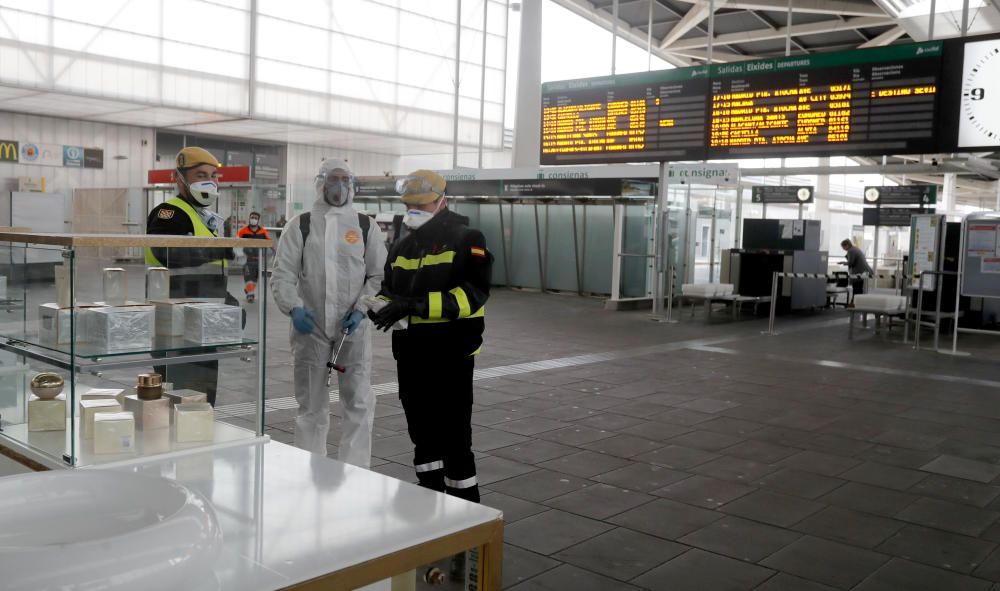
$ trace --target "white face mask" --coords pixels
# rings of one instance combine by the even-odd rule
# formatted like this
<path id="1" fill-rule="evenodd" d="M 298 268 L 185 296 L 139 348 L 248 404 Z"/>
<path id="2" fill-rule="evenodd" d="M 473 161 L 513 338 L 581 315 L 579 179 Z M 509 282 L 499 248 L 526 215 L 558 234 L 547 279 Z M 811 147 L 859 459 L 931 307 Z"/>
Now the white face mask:
<path id="1" fill-rule="evenodd" d="M 212 205 L 218 197 L 219 192 L 217 183 L 214 181 L 198 181 L 187 185 L 189 191 L 193 200 L 201 207 L 207 207 Z"/>
<path id="2" fill-rule="evenodd" d="M 253 227 L 257 227 L 259 224 L 259 218 L 254 217 L 250 217 L 252 218 L 249 218 L 249 226 Z"/>
<path id="3" fill-rule="evenodd" d="M 403 218 L 403 224 L 412 230 L 416 230 L 417 229 L 432 219 L 434 215 L 430 212 L 419 210 L 414 210 L 412 209 L 407 211 Z"/>
<path id="4" fill-rule="evenodd" d="M 412 230 L 415 230 L 424 225 L 434 217 L 440 209 L 445 199 L 438 198 L 436 209 L 431 212 L 415 209 L 409 209 L 404 216 L 402 223 Z"/>

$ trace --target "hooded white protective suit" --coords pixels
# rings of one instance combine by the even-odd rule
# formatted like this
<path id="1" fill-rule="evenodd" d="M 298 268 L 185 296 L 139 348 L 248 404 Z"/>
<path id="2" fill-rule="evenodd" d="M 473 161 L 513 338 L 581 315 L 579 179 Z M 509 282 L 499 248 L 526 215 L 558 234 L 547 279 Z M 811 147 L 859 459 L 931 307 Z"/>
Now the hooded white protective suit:
<path id="1" fill-rule="evenodd" d="M 310 229 L 304 254 L 298 215 L 288 222 L 280 238 L 271 280 L 275 302 L 286 316 L 297 306 L 311 312 L 322 335 L 300 333 L 291 327 L 295 395 L 299 405 L 295 426 L 295 446 L 325 456 L 330 419 L 329 389 L 326 384 L 331 347 L 342 339 L 342 323 L 346 315 L 355 310 L 364 310 L 359 301 L 360 296 L 376 294 L 380 288 L 387 254 L 382 233 L 376 223 L 369 224 L 367 242 L 363 239 L 357 213 L 353 207 L 353 186 L 342 206 L 331 206 L 324 197 L 324 183 L 321 177 L 346 174 L 353 176 L 345 160 L 323 160 L 316 183 L 317 199 L 311 210 Z M 339 375 L 339 396 L 343 405 L 342 434 L 339 444 L 339 460 L 363 467 L 369 467 L 375 402 L 370 383 L 371 365 L 371 322 L 364 318 L 359 327 L 346 338 L 338 360 L 347 370 Z"/>

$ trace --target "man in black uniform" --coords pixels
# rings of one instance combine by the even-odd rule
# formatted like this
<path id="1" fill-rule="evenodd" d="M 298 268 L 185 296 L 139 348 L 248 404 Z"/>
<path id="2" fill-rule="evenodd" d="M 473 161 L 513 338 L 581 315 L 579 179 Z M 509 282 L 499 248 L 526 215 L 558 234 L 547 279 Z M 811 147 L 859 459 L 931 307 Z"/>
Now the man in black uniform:
<path id="1" fill-rule="evenodd" d="M 218 169 L 221 165 L 210 152 L 198 147 L 186 147 L 176 155 L 176 175 L 178 195 L 155 207 L 147 217 L 147 233 L 204 237 L 217 237 L 225 219 L 209 209 L 218 198 Z M 235 257 L 231 248 L 146 248 L 145 253 L 146 265 L 167 267 L 170 271 L 170 298 L 205 298 L 224 299 L 227 304 L 238 305 L 238 301 L 227 292 L 227 261 Z M 164 376 L 164 381 L 172 382 L 177 390 L 186 388 L 206 393 L 210 403 L 215 404 L 218 373 L 218 361 L 156 366 L 154 370 Z"/>
<path id="2" fill-rule="evenodd" d="M 446 181 L 434 171 L 420 170 L 398 180 L 395 188 L 409 208 L 403 220 L 410 232 L 394 244 L 389 254 L 379 298 L 388 303 L 368 313 L 377 327 L 385 331 L 406 321 L 407 328 L 393 331 L 392 348 L 397 364 L 399 391 L 415 452 L 414 463 L 420 485 L 474 502 L 480 502 L 471 437 L 474 359 L 483 344 L 485 304 L 489 294 L 493 258 L 480 231 L 467 227 L 470 220 L 447 209 Z"/>

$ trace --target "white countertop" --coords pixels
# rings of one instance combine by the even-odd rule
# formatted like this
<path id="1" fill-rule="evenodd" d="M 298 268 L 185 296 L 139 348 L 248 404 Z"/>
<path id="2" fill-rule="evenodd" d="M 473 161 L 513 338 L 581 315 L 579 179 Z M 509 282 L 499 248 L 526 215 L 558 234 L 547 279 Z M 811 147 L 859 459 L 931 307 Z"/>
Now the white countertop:
<path id="1" fill-rule="evenodd" d="M 202 452 L 173 458 L 151 458 L 126 467 L 109 468 L 170 477 L 203 494 L 215 507 L 224 536 L 223 546 L 212 577 L 206 573 L 205 590 L 269 591 L 279 589 L 353 566 L 418 544 L 502 518 L 500 511 L 420 488 L 402 481 L 271 441 Z M 399 573 L 385 572 L 384 577 Z"/>

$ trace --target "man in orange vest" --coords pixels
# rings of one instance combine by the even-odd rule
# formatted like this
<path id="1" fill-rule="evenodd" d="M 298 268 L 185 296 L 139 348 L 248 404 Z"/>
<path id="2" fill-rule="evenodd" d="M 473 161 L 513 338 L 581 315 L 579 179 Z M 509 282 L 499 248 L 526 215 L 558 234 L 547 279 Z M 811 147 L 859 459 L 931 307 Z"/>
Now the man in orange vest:
<path id="1" fill-rule="evenodd" d="M 247 303 L 253 303 L 255 298 L 256 283 L 259 273 L 259 250 L 248 250 L 246 256 L 246 262 L 244 266 L 245 295 Z M 265 239 L 269 240 L 270 236 L 266 229 L 260 226 L 260 214 L 255 211 L 250 213 L 248 220 L 248 225 L 240 229 L 238 233 L 238 238 L 251 239 Z"/>

